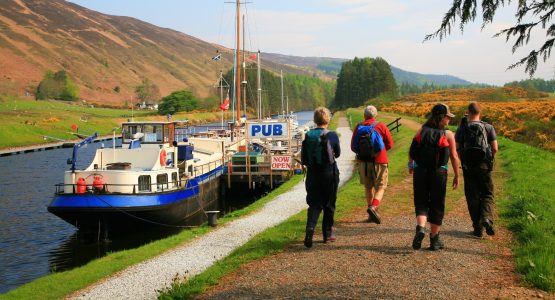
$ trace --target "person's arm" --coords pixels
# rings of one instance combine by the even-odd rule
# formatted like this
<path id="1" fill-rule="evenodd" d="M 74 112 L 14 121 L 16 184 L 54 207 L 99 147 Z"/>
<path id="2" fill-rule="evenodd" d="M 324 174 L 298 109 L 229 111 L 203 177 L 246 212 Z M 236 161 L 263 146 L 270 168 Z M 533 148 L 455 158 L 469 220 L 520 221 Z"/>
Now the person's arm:
<path id="1" fill-rule="evenodd" d="M 490 124 L 490 130 L 488 133 L 488 140 L 491 147 L 493 157 L 495 157 L 497 152 L 498 152 L 498 142 L 497 142 L 495 129 Z"/>
<path id="2" fill-rule="evenodd" d="M 341 153 L 340 144 L 339 138 L 336 132 L 330 132 L 330 143 L 334 152 L 335 159 L 339 157 Z"/>
<path id="3" fill-rule="evenodd" d="M 497 140 L 494 140 L 490 142 L 492 153 L 493 157 L 495 157 L 497 152 L 498 152 L 498 144 Z"/>
<path id="4" fill-rule="evenodd" d="M 357 150 L 356 146 L 358 143 L 358 138 L 357 136 L 358 128 L 360 125 L 361 124 L 357 124 L 353 132 L 351 140 L 351 148 L 352 152 L 353 152 L 357 153 L 358 148 Z"/>
<path id="5" fill-rule="evenodd" d="M 381 123 L 382 131 L 382 136 L 386 150 L 390 150 L 393 146 L 394 143 L 390 132 L 386 125 L 383 123 Z"/>
<path id="6" fill-rule="evenodd" d="M 454 134 L 450 130 L 446 130 L 446 135 L 449 145 L 450 154 L 450 158 L 454 173 L 454 177 L 452 185 L 453 189 L 457 189 L 459 182 L 459 163 Z"/>

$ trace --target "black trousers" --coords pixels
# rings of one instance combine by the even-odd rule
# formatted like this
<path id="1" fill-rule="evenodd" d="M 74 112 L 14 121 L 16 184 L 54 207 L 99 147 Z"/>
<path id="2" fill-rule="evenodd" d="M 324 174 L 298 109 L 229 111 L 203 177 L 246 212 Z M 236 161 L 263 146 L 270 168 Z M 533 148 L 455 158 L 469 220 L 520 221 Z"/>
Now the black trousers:
<path id="1" fill-rule="evenodd" d="M 307 221 L 306 230 L 314 230 L 317 224 L 321 211 L 323 211 L 322 231 L 324 236 L 329 237 L 332 233 L 332 229 L 334 222 L 334 217 L 339 179 L 339 172 L 335 166 L 333 169 L 320 170 L 316 169 L 307 171 L 307 176 L 305 184 L 307 194 L 306 201 L 309 206 L 307 213 Z"/>
<path id="2" fill-rule="evenodd" d="M 465 194 L 469 213 L 475 230 L 480 230 L 485 219 L 493 221 L 494 207 L 494 188 L 491 171 L 484 168 L 477 167 L 473 168 L 469 168 L 463 169 Z"/>
<path id="3" fill-rule="evenodd" d="M 446 184 L 447 182 L 447 170 L 444 169 L 430 170 L 418 167 L 414 169 L 413 178 L 414 203 L 416 216 L 423 215 L 427 216 L 429 222 L 436 225 L 442 225 L 445 209 Z"/>

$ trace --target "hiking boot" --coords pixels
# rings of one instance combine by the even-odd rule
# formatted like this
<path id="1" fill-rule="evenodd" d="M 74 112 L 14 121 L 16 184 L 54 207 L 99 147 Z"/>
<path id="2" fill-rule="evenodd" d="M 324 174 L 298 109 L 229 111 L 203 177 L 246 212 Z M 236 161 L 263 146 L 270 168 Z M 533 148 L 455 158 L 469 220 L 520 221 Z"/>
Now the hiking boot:
<path id="1" fill-rule="evenodd" d="M 325 243 L 330 242 L 335 242 L 336 240 L 336 238 L 334 234 L 329 235 L 331 236 L 324 236 L 323 242 Z"/>
<path id="2" fill-rule="evenodd" d="M 368 222 L 372 222 L 377 224 L 381 224 L 381 218 L 378 212 L 378 208 L 374 206 L 372 206 L 367 209 L 367 212 L 369 216 Z"/>
<path id="3" fill-rule="evenodd" d="M 442 249 L 444 248 L 444 244 L 442 240 L 440 239 L 440 235 L 439 233 L 434 236 L 431 236 L 430 234 L 430 247 L 429 249 L 433 251 L 437 250 Z"/>
<path id="4" fill-rule="evenodd" d="M 306 230 L 306 234 L 305 236 L 304 243 L 305 247 L 310 248 L 312 247 L 313 243 L 313 238 L 314 230 Z"/>
<path id="5" fill-rule="evenodd" d="M 472 231 L 471 235 L 474 237 L 481 238 L 483 237 L 483 228 L 476 228 Z"/>
<path id="6" fill-rule="evenodd" d="M 417 225 L 416 227 L 416 231 L 412 244 L 412 248 L 415 250 L 417 250 L 421 248 L 421 245 L 423 240 L 425 236 L 425 227 L 424 227 Z"/>
<path id="7" fill-rule="evenodd" d="M 487 219 L 486 218 L 482 224 L 484 227 L 487 234 L 487 235 L 491 236 L 495 235 L 495 231 L 493 226 L 493 222 L 491 220 Z"/>

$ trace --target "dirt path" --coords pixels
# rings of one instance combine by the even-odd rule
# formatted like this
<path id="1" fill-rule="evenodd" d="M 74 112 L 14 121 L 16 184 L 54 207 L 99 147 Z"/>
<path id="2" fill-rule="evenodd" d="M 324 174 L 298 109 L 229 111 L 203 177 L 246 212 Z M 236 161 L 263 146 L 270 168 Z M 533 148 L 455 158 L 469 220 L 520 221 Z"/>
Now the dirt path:
<path id="1" fill-rule="evenodd" d="M 514 270 L 513 259 L 509 248 L 510 234 L 498 225 L 496 237 L 480 239 L 470 237 L 471 225 L 467 212 L 461 185 L 458 192 L 448 191 L 448 210 L 441 233 L 447 248 L 439 251 L 420 250 L 415 252 L 410 246 L 414 232 L 414 220 L 412 202 L 412 180 L 408 175 L 405 179 L 389 187 L 384 198 L 381 225 L 365 223 L 366 216 L 363 196 L 352 201 L 359 201 L 361 206 L 336 223 L 337 242 L 325 244 L 316 239 L 313 249 L 307 250 L 300 241 L 293 243 L 282 253 L 243 266 L 236 272 L 223 278 L 218 285 L 198 297 L 204 299 L 222 299 L 235 298 L 256 299 L 279 298 L 365 298 L 396 299 L 400 298 L 417 299 L 508 299 L 555 298 L 553 294 L 548 295 L 543 292 L 523 287 Z M 421 125 L 409 120 L 402 120 L 405 126 L 416 129 Z M 429 245 L 428 235 L 423 244 L 423 248 Z"/>

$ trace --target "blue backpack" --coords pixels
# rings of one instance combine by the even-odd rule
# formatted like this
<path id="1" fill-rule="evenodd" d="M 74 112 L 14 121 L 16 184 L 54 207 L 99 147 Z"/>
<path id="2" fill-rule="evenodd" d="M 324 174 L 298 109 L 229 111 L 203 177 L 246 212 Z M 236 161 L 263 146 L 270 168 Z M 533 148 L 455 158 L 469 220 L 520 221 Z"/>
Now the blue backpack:
<path id="1" fill-rule="evenodd" d="M 355 146 L 358 160 L 369 162 L 374 161 L 378 153 L 382 151 L 385 147 L 382 136 L 375 130 L 375 126 L 379 123 L 375 122 L 371 125 L 359 125 L 357 132 L 358 142 Z"/>

